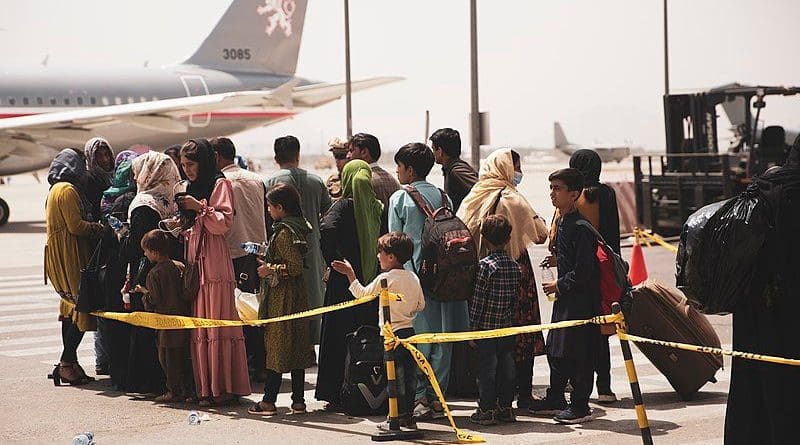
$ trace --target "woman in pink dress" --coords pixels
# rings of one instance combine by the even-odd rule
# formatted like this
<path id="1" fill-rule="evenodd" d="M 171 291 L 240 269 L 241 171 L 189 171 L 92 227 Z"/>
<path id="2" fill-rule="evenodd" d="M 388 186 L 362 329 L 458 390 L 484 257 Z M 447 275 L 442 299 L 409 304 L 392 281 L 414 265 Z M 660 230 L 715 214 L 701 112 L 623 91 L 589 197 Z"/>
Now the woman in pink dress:
<path id="1" fill-rule="evenodd" d="M 187 263 L 200 262 L 200 289 L 193 305 L 193 316 L 204 318 L 238 320 L 234 299 L 235 282 L 232 262 L 224 236 L 231 227 L 234 215 L 231 183 L 216 169 L 215 154 L 207 140 L 199 138 L 188 141 L 181 148 L 181 165 L 189 181 L 186 195 L 176 200 L 181 210 L 196 219 L 187 234 Z M 248 374 L 244 338 L 241 327 L 193 329 L 190 343 L 196 389 L 201 405 L 207 406 L 238 402 L 238 396 L 249 395 L 251 390 Z M 194 257 L 200 242 L 198 258 Z"/>

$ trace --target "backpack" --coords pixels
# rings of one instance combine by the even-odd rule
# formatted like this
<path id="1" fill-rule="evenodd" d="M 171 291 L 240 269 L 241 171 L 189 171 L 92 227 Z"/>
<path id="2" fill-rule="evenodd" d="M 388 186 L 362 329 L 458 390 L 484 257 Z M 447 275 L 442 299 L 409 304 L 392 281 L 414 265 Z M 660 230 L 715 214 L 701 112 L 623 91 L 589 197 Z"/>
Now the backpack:
<path id="1" fill-rule="evenodd" d="M 598 261 L 600 276 L 601 310 L 603 315 L 611 314 L 611 307 L 614 302 L 618 303 L 623 296 L 631 292 L 632 286 L 628 277 L 628 271 L 629 265 L 622 257 L 611 249 L 600 234 L 592 224 L 585 220 L 579 220 L 577 224 L 588 228 L 597 237 L 598 243 L 596 253 Z"/>
<path id="2" fill-rule="evenodd" d="M 421 238 L 421 260 L 419 265 L 415 264 L 422 288 L 431 292 L 431 299 L 440 302 L 468 301 L 473 292 L 478 260 L 477 246 L 469 230 L 447 205 L 448 199 L 444 191 L 440 190 L 442 197 L 442 206 L 433 212 L 425 200 L 415 187 L 406 185 L 405 190 L 426 217 Z"/>
<path id="3" fill-rule="evenodd" d="M 344 379 L 340 393 L 341 407 L 349 415 L 357 416 L 386 415 L 388 411 L 388 396 L 387 383 L 384 360 L 384 346 L 380 331 L 377 327 L 364 325 L 345 336 L 346 353 L 345 362 Z"/>

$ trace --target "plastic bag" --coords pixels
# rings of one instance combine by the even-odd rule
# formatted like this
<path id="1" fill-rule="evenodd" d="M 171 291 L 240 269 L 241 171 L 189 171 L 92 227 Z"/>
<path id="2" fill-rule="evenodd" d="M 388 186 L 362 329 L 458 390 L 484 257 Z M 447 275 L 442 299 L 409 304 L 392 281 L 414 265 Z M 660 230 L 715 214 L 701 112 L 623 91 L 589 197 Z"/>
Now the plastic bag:
<path id="1" fill-rule="evenodd" d="M 738 197 L 704 207 L 690 216 L 683 228 L 677 261 L 678 265 L 677 284 L 692 304 L 706 314 L 722 314 L 732 312 L 742 297 L 748 294 L 769 226 L 767 211 L 756 186 L 752 186 Z"/>

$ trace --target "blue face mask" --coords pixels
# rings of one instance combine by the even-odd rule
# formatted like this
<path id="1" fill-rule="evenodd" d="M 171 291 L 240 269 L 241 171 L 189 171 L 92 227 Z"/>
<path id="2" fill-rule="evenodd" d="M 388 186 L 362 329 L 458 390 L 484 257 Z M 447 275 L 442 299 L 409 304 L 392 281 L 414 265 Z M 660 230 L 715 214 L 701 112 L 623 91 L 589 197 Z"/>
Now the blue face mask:
<path id="1" fill-rule="evenodd" d="M 523 173 L 521 172 L 515 172 L 512 181 L 515 186 L 519 185 L 522 181 L 523 177 Z"/>

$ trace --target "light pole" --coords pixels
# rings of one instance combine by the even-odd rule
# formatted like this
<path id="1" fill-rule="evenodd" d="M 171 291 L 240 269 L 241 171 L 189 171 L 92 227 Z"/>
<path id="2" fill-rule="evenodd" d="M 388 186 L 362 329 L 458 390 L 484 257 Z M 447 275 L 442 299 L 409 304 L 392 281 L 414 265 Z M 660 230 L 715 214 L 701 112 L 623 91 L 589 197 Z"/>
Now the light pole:
<path id="1" fill-rule="evenodd" d="M 480 167 L 480 122 L 478 98 L 477 34 L 477 11 L 476 0 L 470 0 L 470 56 L 471 90 L 470 136 L 471 144 L 471 164 L 477 171 Z"/>
<path id="2" fill-rule="evenodd" d="M 352 136 L 352 117 L 351 94 L 351 84 L 350 61 L 350 47 L 349 24 L 349 0 L 344 0 L 345 39 L 345 45 L 346 91 L 346 119 L 347 139 L 349 140 Z"/>

